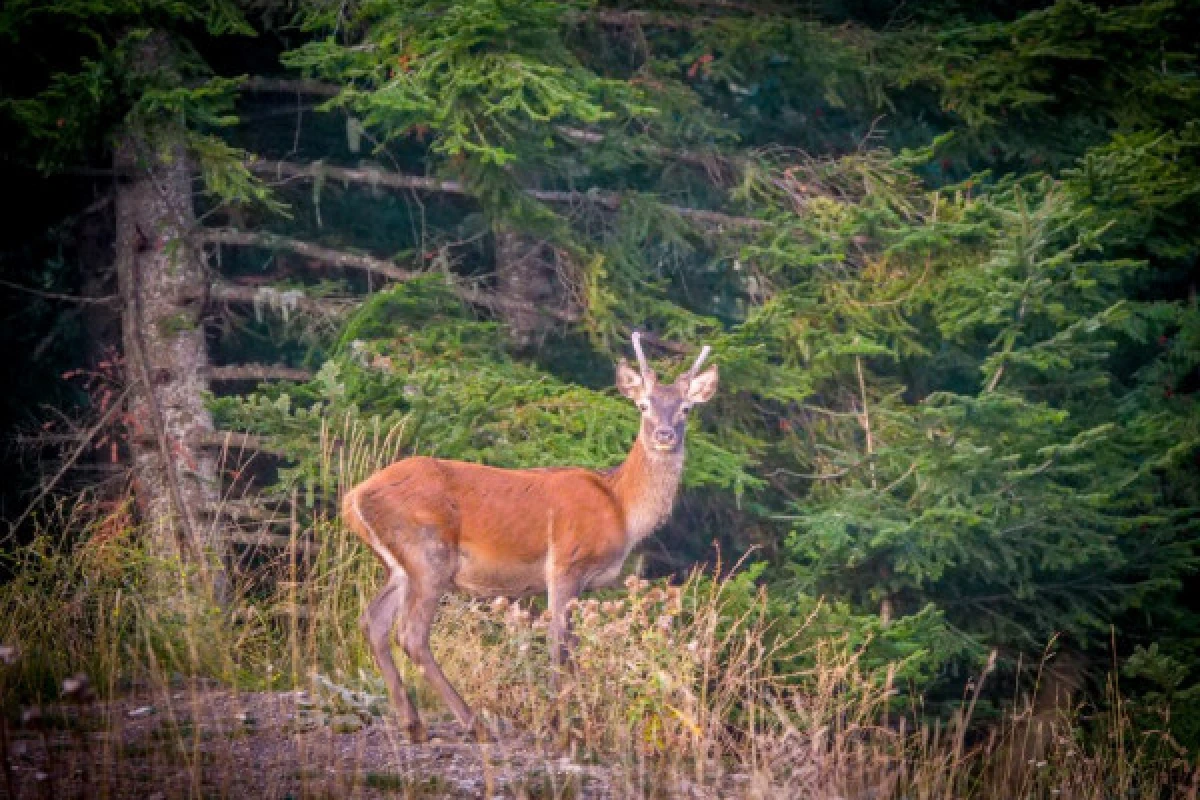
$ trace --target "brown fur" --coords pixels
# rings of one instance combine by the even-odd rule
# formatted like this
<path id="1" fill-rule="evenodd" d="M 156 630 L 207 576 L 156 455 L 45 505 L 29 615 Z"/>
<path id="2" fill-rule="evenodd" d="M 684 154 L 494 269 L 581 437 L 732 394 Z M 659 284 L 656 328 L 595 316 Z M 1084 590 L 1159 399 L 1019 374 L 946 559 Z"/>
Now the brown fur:
<path id="1" fill-rule="evenodd" d="M 388 570 L 388 580 L 362 617 L 362 626 L 395 702 L 415 741 L 424 738 L 424 730 L 392 660 L 389 638 L 397 615 L 401 620 L 400 643 L 464 726 L 477 728 L 475 716 L 441 672 L 427 645 L 439 598 L 454 589 L 477 596 L 523 596 L 547 590 L 550 602 L 552 651 L 557 661 L 565 660 L 570 642 L 568 603 L 584 589 L 615 581 L 630 550 L 668 518 L 679 484 L 684 460 L 683 437 L 687 409 L 710 398 L 718 382 L 715 366 L 698 376 L 689 371 L 673 384 L 659 386 L 651 373 L 636 374 L 622 362 L 618 370 L 618 388 L 642 408 L 643 424 L 631 451 L 622 466 L 604 473 L 582 468 L 507 470 L 470 463 L 423 457 L 407 458 L 380 471 L 347 493 L 343 501 L 343 520 L 368 545 Z"/>

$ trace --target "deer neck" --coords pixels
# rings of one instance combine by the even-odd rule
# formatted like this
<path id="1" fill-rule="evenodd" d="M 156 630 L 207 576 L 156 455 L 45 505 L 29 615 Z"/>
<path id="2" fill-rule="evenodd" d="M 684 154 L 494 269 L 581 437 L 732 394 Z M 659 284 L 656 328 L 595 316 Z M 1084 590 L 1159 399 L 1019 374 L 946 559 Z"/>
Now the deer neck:
<path id="1" fill-rule="evenodd" d="M 611 474 L 610 480 L 613 491 L 624 512 L 630 547 L 654 532 L 670 515 L 681 480 L 684 458 L 683 447 L 672 453 L 652 452 L 639 435 L 624 463 Z"/>

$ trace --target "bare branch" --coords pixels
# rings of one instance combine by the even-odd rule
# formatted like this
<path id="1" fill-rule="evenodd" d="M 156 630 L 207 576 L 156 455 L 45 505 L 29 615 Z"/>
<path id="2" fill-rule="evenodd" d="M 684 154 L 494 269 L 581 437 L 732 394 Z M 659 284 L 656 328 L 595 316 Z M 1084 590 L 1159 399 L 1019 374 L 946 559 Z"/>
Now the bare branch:
<path id="1" fill-rule="evenodd" d="M 287 161 L 255 159 L 246 163 L 247 169 L 261 176 L 281 180 L 287 178 L 308 180 L 330 178 L 349 183 L 358 183 L 389 188 L 448 193 L 466 195 L 468 189 L 459 182 L 406 174 L 370 167 L 351 168 L 339 167 L 318 162 L 305 164 Z"/>
<path id="2" fill-rule="evenodd" d="M 255 247 L 284 250 L 344 268 L 354 268 L 378 274 L 393 280 L 402 281 L 410 280 L 420 274 L 399 268 L 392 262 L 373 256 L 338 250 L 274 234 L 242 231 L 223 228 L 204 228 L 194 232 L 192 236 L 203 243 Z"/>
<path id="3" fill-rule="evenodd" d="M 294 295 L 290 301 L 298 310 L 323 313 L 333 316 L 342 314 L 360 304 L 359 300 L 353 298 L 312 296 L 302 290 L 288 289 Z M 243 286 L 221 282 L 211 285 L 208 290 L 206 296 L 210 301 L 251 305 L 263 304 L 265 287 Z M 197 300 L 203 297 L 188 298 Z"/>
<path id="4" fill-rule="evenodd" d="M 312 379 L 313 375 L 311 370 L 277 365 L 255 364 L 243 364 L 214 367 L 209 367 L 204 371 L 211 382 L 230 382 L 249 381 L 262 382 L 278 380 L 304 382 Z"/>
<path id="5" fill-rule="evenodd" d="M 6 280 L 0 279 L 0 285 L 18 291 L 47 299 L 86 305 L 92 304 L 97 305 L 108 305 L 119 299 L 116 295 L 111 295 L 99 297 L 93 297 L 65 294 L 45 291 Z"/>
<path id="6" fill-rule="evenodd" d="M 70 469 L 90 444 L 98 433 L 106 426 L 111 418 L 123 407 L 124 401 L 131 389 L 127 386 L 101 417 L 98 422 L 79 438 L 77 446 L 63 463 L 57 474 L 49 481 L 44 483 L 40 491 L 15 522 L 10 525 L 10 531 L 16 530 Z"/>
<path id="7" fill-rule="evenodd" d="M 211 449 L 220 449 L 224 451 L 251 451 L 280 458 L 288 458 L 287 453 L 264 437 L 249 433 L 230 431 L 217 431 L 192 434 L 188 439 L 188 444 L 193 447 Z"/>
<path id="8" fill-rule="evenodd" d="M 497 294 L 459 285 L 452 285 L 451 290 L 466 303 L 493 311 L 522 311 L 552 318 L 564 322 L 577 322 L 582 317 L 581 312 L 567 308 L 559 309 L 536 306 L 507 298 Z M 216 283 L 209 288 L 207 299 L 214 301 L 252 305 L 262 302 L 262 288 Z M 339 314 L 348 311 L 361 302 L 348 298 L 334 298 L 314 297 L 304 294 L 302 290 L 288 289 L 297 294 L 292 302 L 302 310 Z M 281 246 L 278 240 L 283 238 L 265 234 L 233 232 L 238 236 L 220 234 L 219 241 L 225 244 L 268 247 Z M 358 260 L 370 257 L 323 248 L 295 240 L 286 240 L 289 244 L 303 246 L 303 250 L 294 250 L 318 258 L 315 250 L 334 257 L 331 261 L 342 266 L 359 266 Z M 383 273 L 386 277 L 401 281 L 414 278 L 424 273 L 409 273 L 393 268 L 393 273 Z M 208 229 L 202 234 L 206 241 L 216 241 L 208 236 L 209 232 L 223 229 Z M 382 264 L 390 263 L 375 259 Z M 365 268 L 375 268 L 377 264 Z"/>
<path id="9" fill-rule="evenodd" d="M 306 179 L 331 178 L 347 182 L 392 188 L 468 195 L 468 188 L 459 182 L 393 172 L 376 168 L 344 168 L 319 163 L 301 164 L 286 161 L 254 160 L 245 164 L 251 171 L 266 177 Z M 606 190 L 567 191 L 527 189 L 525 195 L 542 202 L 553 204 L 593 204 L 615 212 L 622 206 L 623 198 L 620 193 Z M 682 217 L 718 227 L 748 228 L 755 229 L 764 227 L 768 223 L 759 219 L 731 215 L 715 211 L 665 204 L 664 208 Z"/>
<path id="10" fill-rule="evenodd" d="M 242 88 L 252 92 L 292 94 L 332 97 L 338 95 L 342 89 L 340 85 L 313 80 L 293 79 L 280 79 L 257 76 L 252 76 L 242 83 Z"/>

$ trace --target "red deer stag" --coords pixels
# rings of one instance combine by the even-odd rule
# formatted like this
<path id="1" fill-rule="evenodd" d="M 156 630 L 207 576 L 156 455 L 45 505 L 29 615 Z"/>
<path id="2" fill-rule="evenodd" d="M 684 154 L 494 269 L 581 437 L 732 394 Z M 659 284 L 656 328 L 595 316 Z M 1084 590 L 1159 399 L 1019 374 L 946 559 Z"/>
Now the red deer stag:
<path id="1" fill-rule="evenodd" d="M 632 342 L 641 369 L 634 371 L 623 358 L 617 368 L 616 387 L 642 411 L 639 435 L 623 464 L 606 472 L 574 467 L 513 470 L 427 457 L 411 457 L 386 467 L 347 493 L 343 501 L 343 519 L 366 543 L 387 569 L 387 582 L 362 615 L 361 626 L 412 741 L 423 741 L 427 735 L 393 661 L 389 640 L 399 616 L 398 642 L 464 727 L 483 737 L 488 734 L 436 663 L 429 646 L 430 632 L 441 597 L 455 589 L 477 596 L 521 596 L 548 591 L 551 651 L 557 663 L 565 661 L 570 646 L 569 603 L 587 588 L 612 584 L 631 549 L 669 517 L 681 478 L 687 412 L 712 397 L 719 383 L 716 365 L 697 373 L 712 348 L 705 346 L 692 366 L 673 383 L 660 384 L 647 363 L 636 332 Z"/>

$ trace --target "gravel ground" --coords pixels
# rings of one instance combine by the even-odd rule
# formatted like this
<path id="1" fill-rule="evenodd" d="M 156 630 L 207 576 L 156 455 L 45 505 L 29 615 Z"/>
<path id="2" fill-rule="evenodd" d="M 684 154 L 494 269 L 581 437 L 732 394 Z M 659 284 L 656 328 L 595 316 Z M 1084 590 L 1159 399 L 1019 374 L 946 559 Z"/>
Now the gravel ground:
<path id="1" fill-rule="evenodd" d="M 211 687 L 191 687 L 167 693 L 132 695 L 112 704 L 91 704 L 43 709 L 40 717 L 9 729 L 6 760 L 10 768 L 0 787 L 0 794 L 22 798 L 131 797 L 153 800 L 180 797 L 319 798 L 384 797 L 611 798 L 627 794 L 613 788 L 613 771 L 601 765 L 586 765 L 536 746 L 530 737 L 509 731 L 492 744 L 477 744 L 448 719 L 426 719 L 432 741 L 421 745 L 410 745 L 391 715 L 378 709 L 347 711 L 304 692 L 238 693 Z"/>

